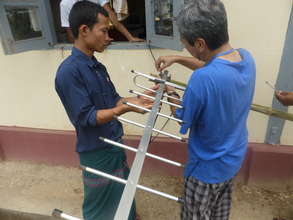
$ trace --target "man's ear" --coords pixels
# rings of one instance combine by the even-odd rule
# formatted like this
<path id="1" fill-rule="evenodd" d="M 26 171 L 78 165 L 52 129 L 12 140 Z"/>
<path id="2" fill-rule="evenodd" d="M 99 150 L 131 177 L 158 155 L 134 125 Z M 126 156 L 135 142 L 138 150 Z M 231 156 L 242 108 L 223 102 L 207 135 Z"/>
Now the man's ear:
<path id="1" fill-rule="evenodd" d="M 194 47 L 198 49 L 199 51 L 203 51 L 206 47 L 206 43 L 204 39 L 202 38 L 197 38 L 194 44 Z"/>
<path id="2" fill-rule="evenodd" d="M 82 36 L 86 36 L 90 30 L 88 26 L 86 25 L 81 25 L 79 28 L 79 34 Z"/>

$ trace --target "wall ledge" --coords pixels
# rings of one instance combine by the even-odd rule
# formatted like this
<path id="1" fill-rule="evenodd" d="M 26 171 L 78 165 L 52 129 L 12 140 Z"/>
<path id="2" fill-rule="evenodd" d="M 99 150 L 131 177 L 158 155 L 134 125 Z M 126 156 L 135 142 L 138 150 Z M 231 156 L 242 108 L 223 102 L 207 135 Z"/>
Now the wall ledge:
<path id="1" fill-rule="evenodd" d="M 51 165 L 78 166 L 79 162 L 78 156 L 75 150 L 75 131 L 52 130 L 9 126 L 0 126 L 0 159 L 4 160 L 25 161 L 31 161 L 37 163 L 43 163 Z M 247 184 L 256 184 L 260 183 L 264 185 L 281 185 L 284 187 L 293 184 L 293 146 L 280 146 L 258 143 L 250 143 L 246 159 L 238 175 L 238 180 Z M 185 163 L 187 159 L 187 144 L 169 138 L 161 137 L 157 137 L 154 143 L 150 144 L 148 152 L 182 163 Z M 146 158 L 143 170 L 144 173 L 153 173 L 158 172 L 164 175 L 179 176 L 183 176 L 183 169 L 176 167 L 151 159 Z M 125 144 L 136 147 L 140 140 L 140 136 L 124 136 Z M 128 151 L 128 162 L 131 164 L 134 158 L 134 153 Z"/>

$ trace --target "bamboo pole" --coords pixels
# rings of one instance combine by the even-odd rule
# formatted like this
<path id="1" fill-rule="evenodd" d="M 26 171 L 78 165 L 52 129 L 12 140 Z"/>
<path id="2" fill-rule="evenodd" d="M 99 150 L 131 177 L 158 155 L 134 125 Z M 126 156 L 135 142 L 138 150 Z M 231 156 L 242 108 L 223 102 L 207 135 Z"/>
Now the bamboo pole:
<path id="1" fill-rule="evenodd" d="M 257 112 L 271 116 L 279 118 L 286 120 L 293 121 L 293 114 L 285 112 L 275 109 L 274 109 L 270 107 L 264 106 L 257 104 L 252 104 L 251 106 L 251 110 Z M 171 82 L 179 85 L 185 87 L 187 87 L 187 84 L 184 83 L 179 81 L 171 80 Z M 158 75 L 154 74 L 150 74 L 153 76 L 158 77 Z"/>
<path id="2" fill-rule="evenodd" d="M 292 121 L 293 121 L 293 114 L 289 113 L 274 109 L 273 108 L 260 105 L 256 104 L 252 104 L 251 109 L 252 110 L 261 113 L 271 116 L 276 117 L 287 120 Z"/>

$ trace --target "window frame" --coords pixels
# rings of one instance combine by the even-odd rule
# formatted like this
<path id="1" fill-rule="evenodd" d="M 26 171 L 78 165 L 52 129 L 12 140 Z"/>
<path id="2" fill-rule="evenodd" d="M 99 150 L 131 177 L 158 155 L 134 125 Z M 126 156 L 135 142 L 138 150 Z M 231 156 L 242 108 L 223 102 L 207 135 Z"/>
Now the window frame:
<path id="1" fill-rule="evenodd" d="M 26 51 L 42 49 L 46 49 L 53 48 L 57 41 L 56 36 L 54 30 L 53 22 L 50 5 L 48 1 L 44 0 L 26 0 L 25 2 L 20 0 L 0 0 L 0 31 L 1 39 L 3 47 L 5 54 L 12 54 Z M 37 15 L 39 20 L 42 33 L 42 37 L 22 40 L 16 41 L 14 40 L 10 25 L 6 16 L 5 7 L 7 6 L 28 7 L 32 6 L 37 8 Z"/>
<path id="2" fill-rule="evenodd" d="M 180 35 L 174 18 L 175 18 L 183 7 L 184 5 L 184 0 L 172 0 L 173 6 L 173 37 L 165 36 L 156 34 L 155 31 L 155 22 L 154 24 L 155 18 L 154 12 L 155 10 L 155 4 L 154 4 L 156 0 L 146 0 L 145 2 L 146 14 L 146 22 L 147 30 L 147 43 L 148 41 L 150 45 L 157 47 L 169 49 L 178 50 L 180 51 L 183 50 L 183 46 L 180 40 Z"/>
<path id="3" fill-rule="evenodd" d="M 57 40 L 53 19 L 50 3 L 48 0 L 26 0 L 25 2 L 20 0 L 0 0 L 0 35 L 5 54 L 12 54 L 25 51 L 45 49 L 61 49 L 70 50 L 73 45 L 71 44 L 66 44 L 58 43 Z M 38 17 L 41 21 L 42 31 L 44 37 L 43 41 L 38 41 L 38 39 L 32 39 L 15 42 L 9 40 L 12 36 L 11 29 L 5 15 L 4 6 L 37 6 L 39 9 L 39 14 L 43 15 Z M 146 31 L 147 33 L 146 42 L 135 43 L 115 41 L 111 44 L 108 49 L 120 50 L 127 49 L 148 49 L 150 46 L 154 48 L 161 48 L 178 50 L 182 50 L 183 47 L 180 41 L 180 36 L 174 20 L 173 23 L 174 37 L 156 35 L 155 32 L 154 17 L 154 13 L 150 14 L 150 12 L 154 12 L 154 0 L 145 0 L 146 20 Z M 173 0 L 173 15 L 176 16 L 184 4 L 184 0 Z"/>

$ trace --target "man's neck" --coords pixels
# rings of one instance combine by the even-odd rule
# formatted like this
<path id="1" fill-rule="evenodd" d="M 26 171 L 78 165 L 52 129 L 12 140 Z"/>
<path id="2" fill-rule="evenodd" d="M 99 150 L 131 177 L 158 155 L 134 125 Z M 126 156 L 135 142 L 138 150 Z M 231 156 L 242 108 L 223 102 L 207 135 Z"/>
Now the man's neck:
<path id="1" fill-rule="evenodd" d="M 86 47 L 86 45 L 82 42 L 78 40 L 75 40 L 74 44 L 74 48 L 75 47 L 87 55 L 87 56 L 92 57 L 94 53 L 95 52 Z"/>
<path id="2" fill-rule="evenodd" d="M 212 51 L 208 54 L 206 62 L 209 62 L 212 58 L 213 60 L 213 57 L 220 53 L 226 52 L 232 49 L 233 49 L 229 43 L 227 43 L 223 45 L 219 48 L 213 51 Z"/>

